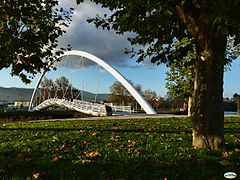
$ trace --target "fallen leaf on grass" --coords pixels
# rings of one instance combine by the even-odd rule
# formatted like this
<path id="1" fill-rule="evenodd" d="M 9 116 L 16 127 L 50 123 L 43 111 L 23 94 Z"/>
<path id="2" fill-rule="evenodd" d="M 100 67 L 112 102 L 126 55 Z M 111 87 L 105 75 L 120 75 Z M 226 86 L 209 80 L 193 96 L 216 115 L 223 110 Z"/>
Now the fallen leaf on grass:
<path id="1" fill-rule="evenodd" d="M 111 142 L 112 141 L 116 142 L 121 140 L 121 138 L 122 137 L 118 136 L 113 135 L 111 138 Z"/>
<path id="2" fill-rule="evenodd" d="M 145 153 L 145 151 L 144 150 L 140 150 L 134 149 L 136 150 L 130 150 L 129 148 L 129 152 L 130 154 L 139 155 L 144 155 Z"/>
<path id="3" fill-rule="evenodd" d="M 111 130 L 114 131 L 118 130 L 118 127 L 112 127 Z"/>
<path id="4" fill-rule="evenodd" d="M 36 180 L 40 175 L 40 173 L 35 173 L 32 175 Z"/>
<path id="5" fill-rule="evenodd" d="M 63 144 L 60 149 L 61 150 L 65 148 L 65 144 Z"/>
<path id="6" fill-rule="evenodd" d="M 92 143 L 89 141 L 84 141 L 83 144 L 90 145 Z"/>
<path id="7" fill-rule="evenodd" d="M 32 176 L 33 178 L 38 179 L 43 179 L 47 178 L 47 174 L 44 172 L 36 172 L 38 173 L 33 173 Z"/>
<path id="8" fill-rule="evenodd" d="M 93 132 L 91 135 L 94 137 L 98 136 L 100 133 L 101 132 Z"/>
<path id="9" fill-rule="evenodd" d="M 55 156 L 57 157 L 53 157 L 52 160 L 53 161 L 58 161 L 63 157 L 59 156 Z"/>
<path id="10" fill-rule="evenodd" d="M 235 152 L 239 152 L 240 150 L 240 149 L 236 148 L 234 150 Z"/>
<path id="11" fill-rule="evenodd" d="M 72 160 L 72 163 L 75 164 L 83 164 L 92 162 L 92 160 L 86 159 L 81 159 L 77 160 Z"/>
<path id="12" fill-rule="evenodd" d="M 138 145 L 138 142 L 133 140 L 134 141 L 130 141 L 130 143 L 128 145 L 129 149 L 131 147 L 137 146 L 135 145 Z"/>
<path id="13" fill-rule="evenodd" d="M 240 143 L 240 139 L 236 139 L 238 140 L 234 140 L 235 143 Z"/>
<path id="14" fill-rule="evenodd" d="M 71 152 L 68 150 L 64 150 L 63 153 L 65 154 L 69 154 Z"/>
<path id="15" fill-rule="evenodd" d="M 101 157 L 103 155 L 99 152 L 97 151 L 94 151 L 90 152 L 84 152 L 84 155 L 88 158 L 92 159 L 93 158 Z"/>
<path id="16" fill-rule="evenodd" d="M 55 136 L 52 137 L 53 140 L 52 141 L 54 142 L 59 140 L 59 138 Z"/>
<path id="17" fill-rule="evenodd" d="M 154 128 L 149 128 L 148 131 L 156 131 L 158 129 Z"/>
<path id="18" fill-rule="evenodd" d="M 221 160 L 223 161 L 217 161 L 223 166 L 228 166 L 232 165 L 232 163 L 226 160 Z"/>
<path id="19" fill-rule="evenodd" d="M 223 152 L 223 158 L 225 158 L 229 157 L 229 156 L 228 152 Z"/>

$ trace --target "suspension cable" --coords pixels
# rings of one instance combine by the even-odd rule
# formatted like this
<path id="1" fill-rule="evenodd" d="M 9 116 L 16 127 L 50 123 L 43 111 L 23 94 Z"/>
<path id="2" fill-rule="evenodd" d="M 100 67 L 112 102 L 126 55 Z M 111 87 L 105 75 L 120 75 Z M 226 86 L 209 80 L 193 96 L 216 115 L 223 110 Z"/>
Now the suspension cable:
<path id="1" fill-rule="evenodd" d="M 72 91 L 73 89 L 71 81 L 72 83 L 72 77 L 73 79 L 74 75 L 80 66 L 80 64 L 79 62 L 76 68 L 72 74 L 71 72 L 70 81 L 68 85 L 64 94 L 64 98 L 66 94 L 69 89 L 70 86 L 71 89 L 71 95 L 73 100 L 73 95 Z M 69 62 L 69 68 L 71 71 L 70 60 Z"/>
<path id="2" fill-rule="evenodd" d="M 83 100 L 83 96 L 84 82 L 84 76 L 82 75 L 84 75 L 83 71 L 84 69 L 84 65 L 83 58 L 81 55 L 81 59 L 82 67 L 81 65 L 82 70 L 82 74 L 81 72 L 82 78 L 82 83 L 81 96 L 81 100 Z"/>
<path id="3" fill-rule="evenodd" d="M 92 78 L 95 73 L 96 73 L 97 69 L 100 65 L 97 65 L 93 72 L 92 73 L 89 77 L 85 84 L 83 85 L 84 89 L 88 84 L 89 82 Z M 81 92 L 81 90 L 77 95 L 75 99 L 76 99 L 80 96 Z"/>
<path id="4" fill-rule="evenodd" d="M 94 103 L 95 102 L 96 104 L 97 100 L 98 92 L 99 88 L 100 76 L 100 69 L 98 65 L 98 77 L 96 91 Z"/>

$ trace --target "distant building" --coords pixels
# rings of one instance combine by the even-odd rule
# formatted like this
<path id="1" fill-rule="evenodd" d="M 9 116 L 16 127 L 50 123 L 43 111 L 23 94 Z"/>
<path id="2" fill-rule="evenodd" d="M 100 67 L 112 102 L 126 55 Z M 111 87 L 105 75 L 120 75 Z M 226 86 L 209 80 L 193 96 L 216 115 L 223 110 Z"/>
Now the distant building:
<path id="1" fill-rule="evenodd" d="M 28 101 L 15 101 L 14 106 L 16 108 L 28 108 L 30 104 L 30 102 Z"/>

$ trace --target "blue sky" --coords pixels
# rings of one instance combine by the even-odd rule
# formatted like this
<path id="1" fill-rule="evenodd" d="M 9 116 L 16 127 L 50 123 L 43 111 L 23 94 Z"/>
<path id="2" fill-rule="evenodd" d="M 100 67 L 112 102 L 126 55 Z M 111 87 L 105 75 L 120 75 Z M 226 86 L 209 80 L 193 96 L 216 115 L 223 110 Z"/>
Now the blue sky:
<path id="1" fill-rule="evenodd" d="M 123 67 L 113 67 L 116 69 L 123 75 L 128 79 L 134 82 L 134 84 L 141 84 L 143 89 L 143 90 L 150 89 L 156 91 L 158 95 L 164 96 L 166 94 L 165 83 L 165 77 L 166 69 L 164 65 L 157 66 L 153 65 L 152 67 L 146 67 L 142 66 L 134 67 L 129 66 Z M 68 72 L 71 73 L 71 69 L 70 71 L 69 68 L 60 68 L 55 72 L 50 73 L 45 76 L 48 78 L 55 79 L 63 75 L 72 81 L 75 86 L 81 89 L 81 85 L 82 79 L 85 83 L 89 78 L 93 72 L 95 72 L 92 78 L 84 89 L 91 92 L 95 93 L 97 90 L 98 72 L 96 72 L 96 66 L 91 66 L 83 69 L 83 77 L 80 69 L 80 73 L 75 72 L 76 76 L 72 78 L 73 75 L 69 75 Z M 7 87 L 16 87 L 33 88 L 35 85 L 39 76 L 39 75 L 35 77 L 32 83 L 27 85 L 22 83 L 20 79 L 16 77 L 11 77 L 9 74 L 11 69 L 7 69 L 0 71 L 0 86 Z M 109 88 L 113 83 L 116 79 L 106 71 L 100 70 L 100 78 L 98 88 L 99 88 L 98 93 L 109 93 Z M 132 62 L 132 59 L 128 60 Z"/>
<path id="2" fill-rule="evenodd" d="M 166 96 L 165 81 L 165 75 L 167 68 L 163 65 L 157 66 L 146 61 L 140 64 L 137 64 L 134 59 L 129 58 L 130 55 L 126 55 L 123 53 L 125 48 L 130 48 L 130 44 L 126 39 L 134 34 L 127 33 L 123 36 L 118 36 L 112 31 L 104 31 L 100 29 L 96 29 L 93 24 L 88 24 L 85 20 L 89 17 L 93 17 L 97 14 L 101 15 L 109 12 L 105 9 L 103 9 L 93 3 L 88 1 L 81 5 L 77 6 L 74 1 L 60 0 L 62 6 L 75 8 L 72 24 L 66 29 L 67 33 L 59 39 L 60 46 L 65 46 L 68 44 L 72 44 L 72 49 L 86 51 L 104 60 L 114 67 L 128 79 L 133 81 L 136 84 L 141 84 L 143 90 L 150 89 L 155 90 L 159 96 Z M 233 63 L 231 70 L 225 73 L 224 82 L 224 96 L 231 97 L 235 92 L 240 93 L 240 85 L 239 81 L 240 73 L 240 58 Z M 17 77 L 10 77 L 10 69 L 5 69 L 0 71 L 0 86 L 7 87 L 17 87 L 32 88 L 35 86 L 38 76 L 34 79 L 32 83 L 28 85 L 23 84 Z M 102 70 L 101 77 L 98 93 L 107 93 L 111 84 L 116 80 L 108 73 Z M 95 81 L 90 81 L 89 85 L 85 89 L 89 91 L 96 92 L 96 81 L 97 77 L 94 77 Z M 85 71 L 85 77 L 90 75 L 94 68 L 91 66 L 86 66 Z M 59 72 L 55 72 L 55 76 L 62 76 L 61 68 L 59 68 Z M 75 82 L 81 84 L 80 79 Z"/>

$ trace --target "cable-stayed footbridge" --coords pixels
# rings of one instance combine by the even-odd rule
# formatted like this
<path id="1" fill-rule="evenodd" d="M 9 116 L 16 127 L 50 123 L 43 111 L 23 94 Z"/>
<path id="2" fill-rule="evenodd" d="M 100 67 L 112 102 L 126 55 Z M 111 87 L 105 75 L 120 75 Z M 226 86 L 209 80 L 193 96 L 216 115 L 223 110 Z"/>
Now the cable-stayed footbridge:
<path id="1" fill-rule="evenodd" d="M 37 111 L 51 107 L 55 106 L 64 107 L 95 116 L 107 116 L 112 114 L 110 107 L 102 103 L 97 102 L 97 94 L 95 100 L 91 102 L 87 102 L 83 97 L 83 87 L 88 83 L 82 84 L 82 91 L 78 90 L 72 86 L 73 85 L 63 78 L 57 84 L 59 85 L 54 85 L 52 81 L 44 79 L 47 72 L 46 71 L 41 74 L 35 87 L 30 102 L 29 111 Z M 77 76 L 76 72 L 80 67 L 83 68 L 83 65 L 86 60 L 93 62 L 99 67 L 103 68 L 116 78 L 129 92 L 136 100 L 147 114 L 156 114 L 155 110 L 151 106 L 135 89 L 119 72 L 107 63 L 101 59 L 93 55 L 86 52 L 75 50 L 71 50 L 73 51 L 68 51 L 59 57 L 61 62 L 61 59 L 65 57 L 78 56 L 80 57 L 80 60 L 74 64 L 74 68 L 70 71 L 73 77 Z M 68 62 L 70 67 L 71 59 L 69 59 L 65 62 Z M 99 79 L 99 75 L 98 78 L 97 88 L 98 90 Z M 89 75 L 89 79 L 91 79 L 93 75 Z M 66 63 L 65 66 L 69 66 Z"/>

